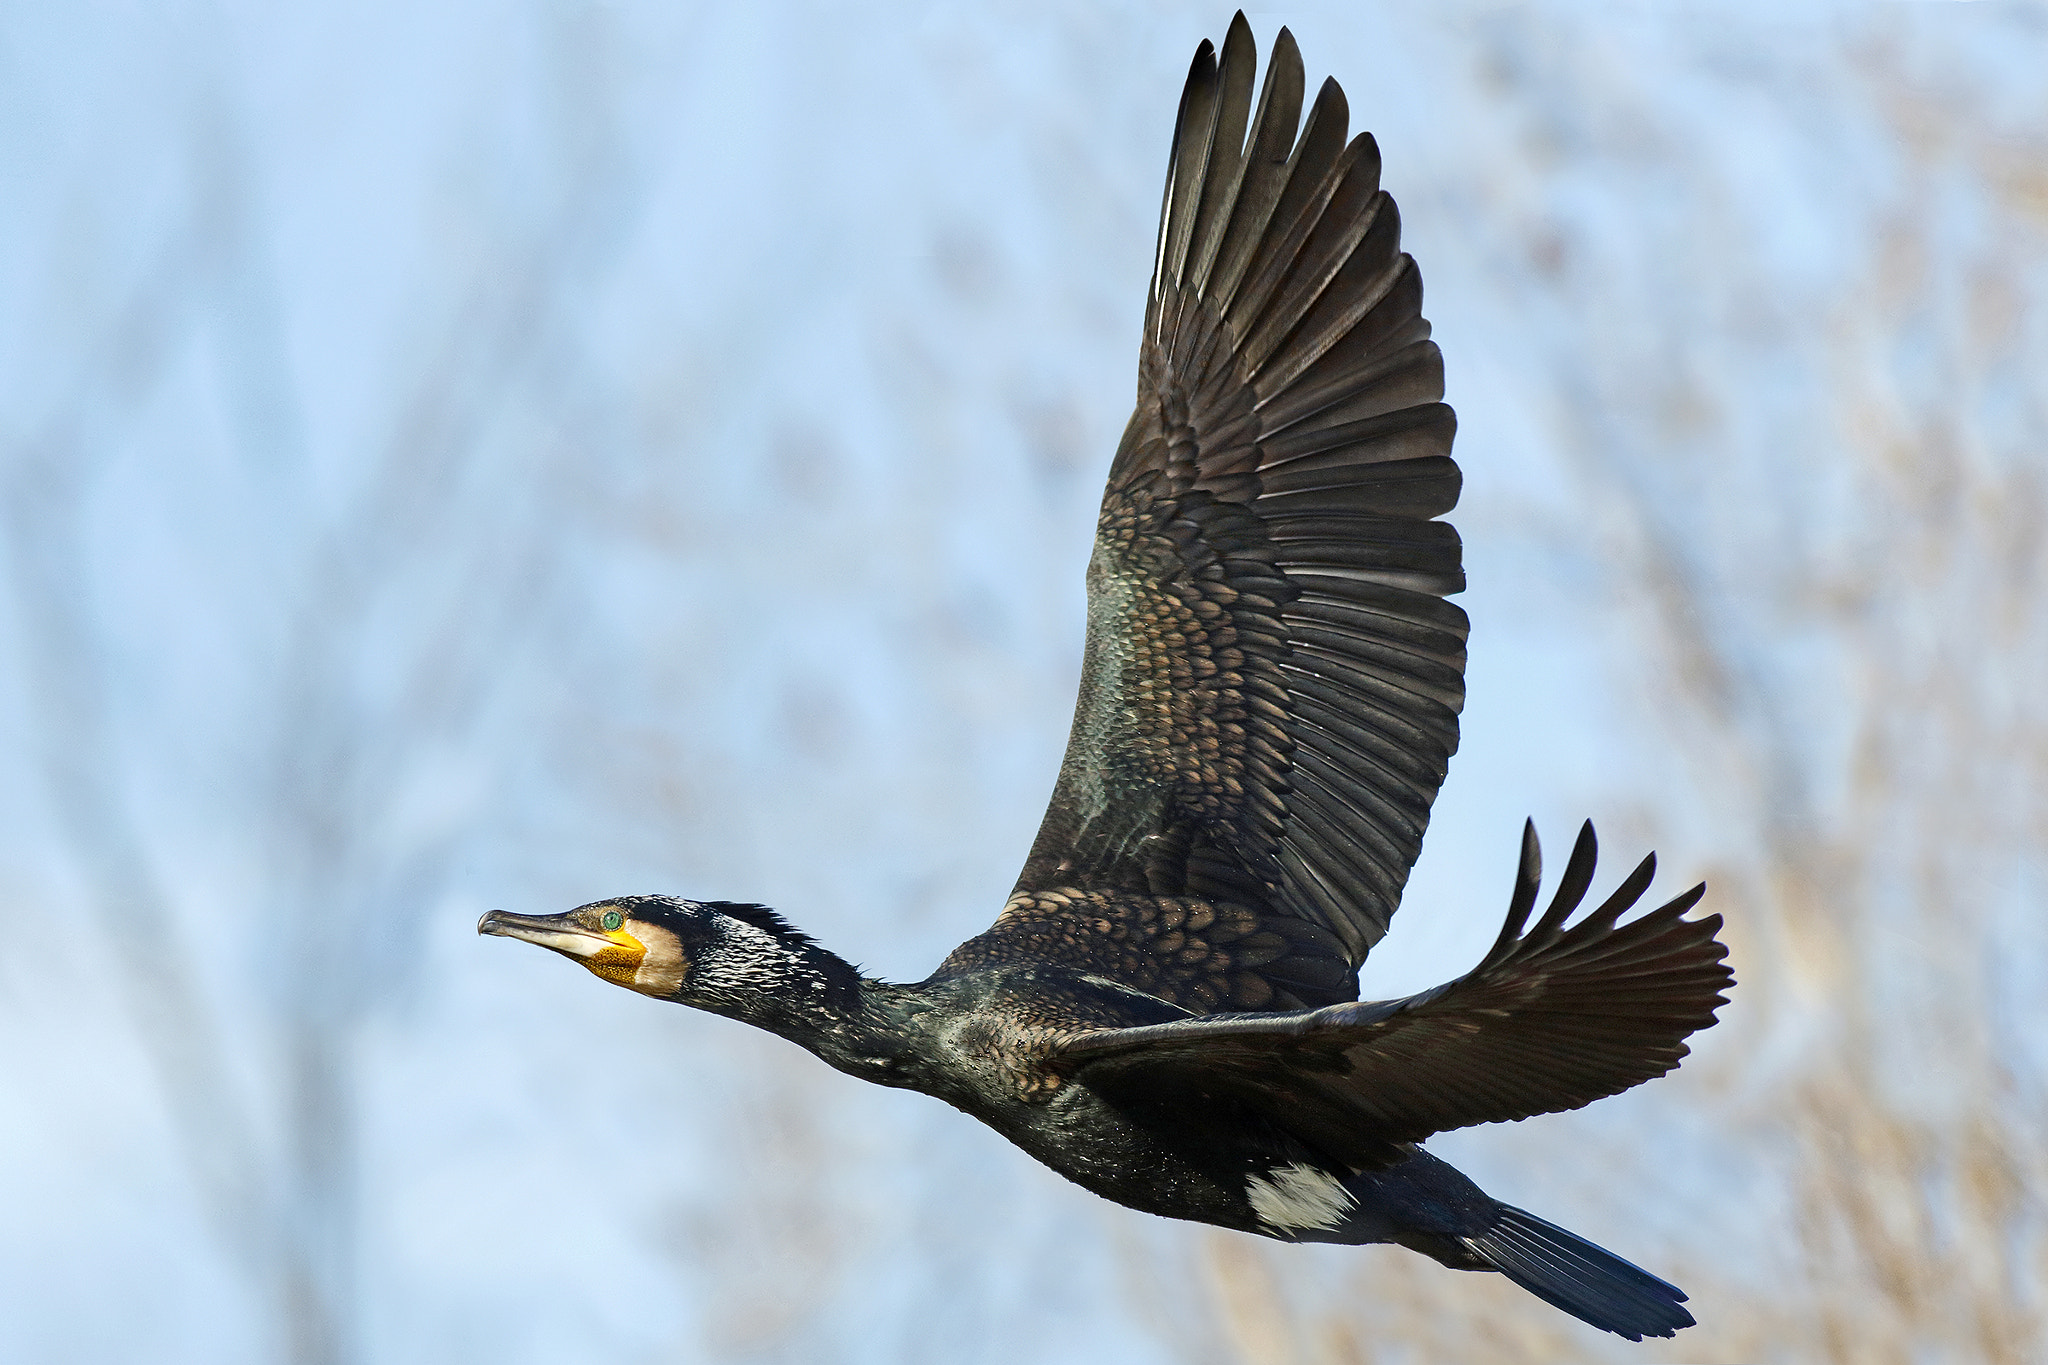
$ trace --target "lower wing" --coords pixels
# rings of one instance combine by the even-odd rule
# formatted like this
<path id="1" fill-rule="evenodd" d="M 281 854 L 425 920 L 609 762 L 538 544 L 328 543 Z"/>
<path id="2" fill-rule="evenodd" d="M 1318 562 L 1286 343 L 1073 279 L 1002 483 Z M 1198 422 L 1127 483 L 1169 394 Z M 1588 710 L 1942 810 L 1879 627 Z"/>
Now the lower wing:
<path id="1" fill-rule="evenodd" d="M 1623 925 L 1616 921 L 1645 894 L 1655 870 L 1653 854 L 1597 910 L 1567 928 L 1592 879 L 1597 848 L 1590 822 L 1583 829 L 1553 901 L 1531 931 L 1521 934 L 1540 887 L 1540 853 L 1532 825 L 1526 828 L 1515 893 L 1500 938 L 1475 970 L 1447 984 L 1397 1001 L 1347 1003 L 1293 1013 L 1219 1016 L 1077 1035 L 1051 1059 L 1055 1067 L 1105 1096 L 1171 1103 L 1178 1091 L 1191 1098 L 1224 1095 L 1262 1112 L 1334 1160 L 1364 1169 L 1392 1160 L 1396 1145 L 1459 1127 L 1573 1109 L 1671 1071 L 1688 1052 L 1687 1036 L 1711 1024 L 1733 980 L 1718 939 L 1721 917 L 1683 918 L 1705 893 L 1702 885 Z"/>

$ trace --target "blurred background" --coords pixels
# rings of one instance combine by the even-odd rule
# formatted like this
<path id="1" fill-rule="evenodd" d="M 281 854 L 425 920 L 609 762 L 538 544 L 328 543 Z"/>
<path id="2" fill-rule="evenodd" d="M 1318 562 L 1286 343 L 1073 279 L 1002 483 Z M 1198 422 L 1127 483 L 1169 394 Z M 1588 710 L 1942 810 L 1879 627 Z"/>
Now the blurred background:
<path id="1" fill-rule="evenodd" d="M 1742 985 L 1680 1074 L 1576 1114 L 1447 1135 L 1431 1145 L 1488 1187 L 1685 1285 L 1703 1325 L 1670 1342 L 1629 1348 L 1490 1276 L 1457 1275 L 1399 1249 L 1293 1248 L 1127 1212 L 1077 1190 L 937 1102 L 851 1082 L 765 1034 L 610 989 L 548 955 L 472 935 L 485 908 L 539 912 L 644 889 L 768 902 L 873 973 L 916 980 L 1001 906 L 1050 792 L 1079 674 L 1083 570 L 1104 469 L 1127 413 L 1166 148 L 1185 63 L 1226 6 L 714 6 L 526 0 L 336 6 L 37 4 L 0 5 L 0 1357 L 10 1361 L 1412 1362 L 1494 1360 L 2036 1361 L 2048 1357 L 2048 929 L 2048 16 L 2033 6 L 1306 5 L 1251 15 L 1263 54 L 1283 21 L 1381 144 L 1460 412 L 1472 644 L 1465 737 L 1395 931 L 1364 972 L 1369 997 L 1434 985 L 1473 963 L 1499 928 L 1525 814 L 1558 857 L 1588 815 L 1609 851 L 1601 887 L 1655 846 L 1667 894 L 1707 877 Z"/>

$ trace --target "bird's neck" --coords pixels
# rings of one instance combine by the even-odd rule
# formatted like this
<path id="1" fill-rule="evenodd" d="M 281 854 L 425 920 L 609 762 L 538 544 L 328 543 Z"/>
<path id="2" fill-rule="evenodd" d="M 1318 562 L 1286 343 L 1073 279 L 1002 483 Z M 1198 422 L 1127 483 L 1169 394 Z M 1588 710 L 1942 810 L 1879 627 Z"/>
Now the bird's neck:
<path id="1" fill-rule="evenodd" d="M 882 1084 L 914 1087 L 921 1084 L 918 1017 L 922 1012 L 904 987 L 863 977 L 857 983 L 855 998 L 801 1007 L 792 1002 L 774 1002 L 750 1021 L 798 1044 L 840 1071 Z"/>
<path id="2" fill-rule="evenodd" d="M 912 1085 L 924 1006 L 913 988 L 863 977 L 851 964 L 808 941 L 777 943 L 775 952 L 751 954 L 741 970 L 706 972 L 705 989 L 688 1003 L 754 1025 L 803 1046 L 837 1069 L 883 1084 Z"/>

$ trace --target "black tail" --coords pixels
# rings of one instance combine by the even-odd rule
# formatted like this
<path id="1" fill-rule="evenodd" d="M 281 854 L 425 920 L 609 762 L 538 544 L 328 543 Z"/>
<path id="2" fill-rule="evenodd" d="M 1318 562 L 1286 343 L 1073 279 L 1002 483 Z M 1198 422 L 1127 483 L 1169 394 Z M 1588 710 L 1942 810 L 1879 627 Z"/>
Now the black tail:
<path id="1" fill-rule="evenodd" d="M 1681 1305 L 1687 1296 L 1675 1286 L 1576 1235 L 1512 1206 L 1502 1206 L 1499 1221 L 1484 1233 L 1459 1239 L 1473 1252 L 1524 1289 L 1592 1325 L 1635 1342 L 1645 1336 L 1668 1337 L 1696 1321 Z"/>

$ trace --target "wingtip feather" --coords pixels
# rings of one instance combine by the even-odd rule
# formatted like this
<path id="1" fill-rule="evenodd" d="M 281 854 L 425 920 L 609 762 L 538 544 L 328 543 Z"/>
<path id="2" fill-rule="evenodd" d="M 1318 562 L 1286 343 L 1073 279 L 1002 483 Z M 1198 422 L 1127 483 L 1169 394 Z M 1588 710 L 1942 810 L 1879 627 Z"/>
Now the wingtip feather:
<path id="1" fill-rule="evenodd" d="M 1591 819 L 1583 823 L 1551 904 L 1529 937 L 1536 940 L 1546 940 L 1558 934 L 1568 917 L 1578 907 L 1591 883 L 1597 861 L 1597 841 Z"/>
<path id="2" fill-rule="evenodd" d="M 1515 885 L 1508 914 L 1496 942 L 1482 961 L 1481 969 L 1498 961 L 1513 948 L 1534 904 L 1541 883 L 1541 851 L 1533 820 L 1528 818 L 1525 823 Z"/>

